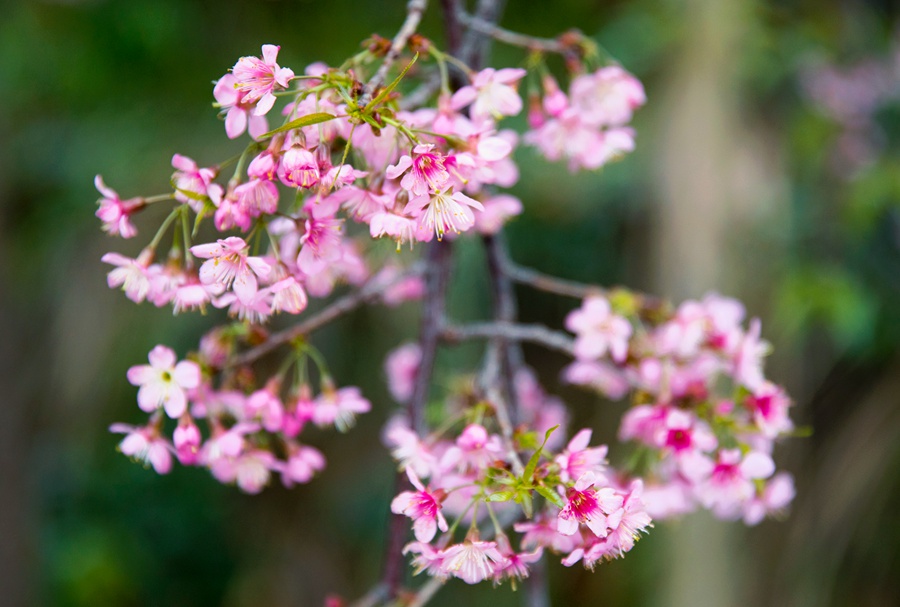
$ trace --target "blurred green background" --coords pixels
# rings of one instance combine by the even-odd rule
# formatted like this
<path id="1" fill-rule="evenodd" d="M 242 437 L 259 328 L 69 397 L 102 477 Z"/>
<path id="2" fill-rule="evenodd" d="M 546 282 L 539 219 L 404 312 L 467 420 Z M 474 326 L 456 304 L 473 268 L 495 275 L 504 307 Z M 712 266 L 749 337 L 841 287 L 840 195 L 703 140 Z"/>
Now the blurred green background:
<path id="1" fill-rule="evenodd" d="M 900 605 L 900 89 L 900 8 L 896 2 L 832 0 L 666 0 L 525 2 L 509 0 L 503 26 L 548 37 L 576 24 L 644 81 L 650 102 L 637 115 L 638 152 L 598 174 L 574 175 L 520 150 L 523 179 L 516 189 L 527 209 L 508 229 L 513 257 L 547 272 L 588 282 L 631 286 L 681 300 L 715 290 L 742 298 L 775 348 L 766 368 L 796 399 L 795 420 L 814 434 L 779 447 L 775 459 L 797 477 L 798 497 L 788 519 L 748 529 L 700 515 L 657 526 L 626 559 L 601 566 L 595 574 L 549 562 L 553 605 Z M 274 486 L 256 498 L 217 484 L 204 471 L 179 469 L 162 478 L 117 454 L 109 423 L 142 419 L 124 372 L 159 342 L 185 353 L 217 319 L 134 305 L 105 285 L 104 251 L 137 252 L 155 218 L 139 218 L 140 242 L 111 240 L 99 231 L 92 180 L 97 172 L 124 197 L 165 192 L 175 151 L 209 165 L 238 150 L 211 109 L 213 80 L 265 42 L 283 45 L 278 61 L 299 71 L 310 61 L 341 62 L 373 31 L 390 37 L 403 19 L 405 1 L 34 0 L 6 3 L 0 23 L 0 507 L 0 605 L 319 606 L 328 592 L 356 598 L 377 580 L 393 467 L 379 441 L 379 429 L 393 408 L 382 381 L 381 362 L 386 351 L 416 332 L 416 308 L 362 310 L 314 336 L 340 383 L 359 385 L 376 406 L 350 435 L 313 435 L 330 460 L 324 476 L 290 491 Z M 526 355 L 551 390 L 572 403 L 574 419 L 613 440 L 618 409 L 598 404 L 556 382 L 562 359 L 527 348 Z M 487 310 L 480 247 L 464 240 L 458 249 L 452 315 L 474 319 Z M 520 605 L 522 593 L 449 583 L 433 605 Z M 576 303 L 520 290 L 522 318 L 557 325 Z M 472 364 L 477 350 L 460 348 L 441 355 L 443 378 L 454 364 Z M 425 21 L 425 34 L 442 41 L 436 4 Z M 518 65 L 520 51 L 496 47 L 496 64 Z"/>

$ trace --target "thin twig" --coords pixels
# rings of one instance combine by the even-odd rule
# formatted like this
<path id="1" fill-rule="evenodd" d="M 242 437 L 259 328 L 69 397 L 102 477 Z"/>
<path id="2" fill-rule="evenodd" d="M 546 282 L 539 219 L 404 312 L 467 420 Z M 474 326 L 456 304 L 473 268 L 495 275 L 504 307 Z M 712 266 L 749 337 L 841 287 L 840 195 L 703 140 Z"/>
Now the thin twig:
<path id="1" fill-rule="evenodd" d="M 427 0 L 410 0 L 407 5 L 407 15 L 404 22 L 393 39 L 389 50 L 374 76 L 367 82 L 359 101 L 359 107 L 365 107 L 372 99 L 377 89 L 383 85 L 390 69 L 405 48 L 409 38 L 416 32 L 427 5 Z"/>
<path id="2" fill-rule="evenodd" d="M 491 322 L 475 323 L 464 325 L 447 325 L 442 332 L 442 338 L 451 343 L 480 339 L 489 339 L 501 337 L 508 340 L 535 343 L 574 357 L 574 339 L 561 332 L 554 331 L 545 326 L 536 324 L 521 324 L 498 321 Z"/>
<path id="3" fill-rule="evenodd" d="M 571 52 L 572 48 L 571 44 L 565 44 L 558 39 L 550 39 L 531 36 L 515 32 L 499 27 L 492 22 L 484 19 L 477 15 L 471 15 L 461 10 L 457 19 L 468 28 L 482 34 L 509 45 L 526 48 L 530 50 L 563 54 Z"/>
<path id="4" fill-rule="evenodd" d="M 371 302 L 402 280 L 421 273 L 424 269 L 423 264 L 416 264 L 409 270 L 389 280 L 385 280 L 376 276 L 358 290 L 337 300 L 306 320 L 291 327 L 270 336 L 265 342 L 246 351 L 232 358 L 227 364 L 231 367 L 244 365 L 252 362 L 299 337 L 307 335 L 345 314 L 350 312 L 364 304 Z"/>
<path id="5" fill-rule="evenodd" d="M 608 291 L 598 286 L 590 285 L 556 277 L 542 273 L 536 270 L 511 263 L 507 263 L 504 269 L 505 274 L 518 283 L 530 286 L 538 290 L 579 299 L 583 299 L 590 295 L 606 295 Z"/>

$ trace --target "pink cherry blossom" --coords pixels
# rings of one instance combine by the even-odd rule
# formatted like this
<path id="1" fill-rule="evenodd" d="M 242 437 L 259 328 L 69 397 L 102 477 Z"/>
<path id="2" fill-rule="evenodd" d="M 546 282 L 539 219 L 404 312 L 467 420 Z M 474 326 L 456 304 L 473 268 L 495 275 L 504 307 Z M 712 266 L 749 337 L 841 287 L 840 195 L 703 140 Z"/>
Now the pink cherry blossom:
<path id="1" fill-rule="evenodd" d="M 226 112 L 225 123 L 226 135 L 231 139 L 235 139 L 249 129 L 249 133 L 252 138 L 257 139 L 269 130 L 267 119 L 263 116 L 251 112 L 253 104 L 245 100 L 245 94 L 235 89 L 237 81 L 233 74 L 226 74 L 216 82 L 214 89 L 214 96 L 218 105 Z"/>
<path id="2" fill-rule="evenodd" d="M 469 584 L 474 584 L 484 580 L 493 578 L 496 572 L 503 569 L 507 563 L 498 550 L 496 542 L 488 541 L 480 541 L 467 538 L 463 543 L 452 545 L 442 551 L 442 561 L 441 570 L 447 575 L 451 575 L 460 579 Z"/>
<path id="3" fill-rule="evenodd" d="M 501 194 L 486 199 L 483 203 L 484 211 L 476 215 L 474 227 L 478 232 L 488 235 L 496 234 L 511 218 L 521 214 L 523 209 L 521 201 L 517 198 L 511 195 Z"/>
<path id="4" fill-rule="evenodd" d="M 388 379 L 389 390 L 397 402 L 404 403 L 412 396 L 415 379 L 417 375 L 421 356 L 421 350 L 418 344 L 410 343 L 399 347 L 390 353 L 385 362 L 385 369 Z"/>
<path id="5" fill-rule="evenodd" d="M 109 431 L 116 433 L 126 433 L 125 438 L 119 443 L 119 450 L 125 455 L 131 457 L 147 466 L 151 466 L 159 474 L 167 474 L 171 469 L 172 464 L 171 447 L 168 442 L 161 438 L 155 428 L 151 427 L 141 428 L 118 423 L 110 426 Z"/>
<path id="6" fill-rule="evenodd" d="M 190 250 L 198 258 L 207 259 L 200 268 L 199 274 L 202 284 L 220 283 L 227 289 L 233 286 L 235 295 L 242 303 L 249 303 L 256 294 L 258 288 L 257 277 L 267 278 L 272 268 L 262 258 L 247 256 L 248 246 L 244 240 L 238 237 L 230 237 L 215 243 L 193 246 Z"/>
<path id="7" fill-rule="evenodd" d="M 433 491 L 427 490 L 411 468 L 407 468 L 406 472 L 409 479 L 417 491 L 405 491 L 396 496 L 391 502 L 391 511 L 395 514 L 402 514 L 412 519 L 415 536 L 419 542 L 430 542 L 434 537 L 438 529 L 445 533 L 448 529 L 448 525 L 441 511 L 442 490 Z"/>
<path id="8" fill-rule="evenodd" d="M 604 445 L 592 448 L 588 447 L 592 434 L 591 429 L 581 429 L 569 442 L 565 450 L 555 458 L 555 462 L 560 468 L 560 476 L 563 482 L 568 483 L 580 478 L 587 472 L 592 472 L 595 477 L 595 482 L 602 482 L 603 476 L 607 463 L 606 456 L 609 449 Z"/>
<path id="9" fill-rule="evenodd" d="M 159 344 L 149 354 L 150 365 L 140 365 L 131 367 L 126 375 L 131 385 L 140 386 L 138 393 L 138 404 L 143 411 L 152 412 L 161 407 L 165 409 L 167 415 L 172 418 L 178 418 L 185 412 L 187 404 L 187 391 L 199 386 L 201 378 L 200 366 L 191 361 L 181 361 L 176 363 L 176 355 L 172 350 Z"/>
<path id="10" fill-rule="evenodd" d="M 355 415 L 371 411 L 371 403 L 361 395 L 359 388 L 353 387 L 346 387 L 338 390 L 332 389 L 324 389 L 322 393 L 315 401 L 315 407 L 312 414 L 312 421 L 319 426 L 325 426 L 333 424 L 340 432 L 345 432 L 355 424 Z"/>
<path id="11" fill-rule="evenodd" d="M 312 447 L 300 445 L 289 445 L 289 455 L 287 461 L 276 467 L 281 473 L 282 483 L 289 488 L 297 483 L 304 484 L 310 481 L 316 473 L 325 468 L 325 457 L 320 451 Z"/>
<path id="12" fill-rule="evenodd" d="M 143 198 L 137 197 L 123 201 L 115 191 L 105 185 L 100 175 L 96 175 L 94 182 L 96 189 L 104 196 L 98 202 L 100 207 L 95 214 L 103 223 L 102 229 L 112 235 L 118 235 L 124 238 L 131 238 L 137 234 L 137 230 L 130 220 L 130 216 L 144 205 Z"/>
<path id="13" fill-rule="evenodd" d="M 107 278 L 108 286 L 113 289 L 121 286 L 127 297 L 136 303 L 144 301 L 150 291 L 151 280 L 160 270 L 159 266 L 151 266 L 152 252 L 145 251 L 136 259 L 132 259 L 117 253 L 107 253 L 101 258 L 102 262 L 116 266 L 116 268 L 110 271 Z"/>
<path id="14" fill-rule="evenodd" d="M 567 501 L 566 506 L 559 512 L 557 525 L 559 532 L 565 535 L 572 535 L 576 533 L 580 524 L 585 524 L 596 537 L 605 537 L 607 533 L 607 522 L 606 515 L 621 507 L 622 499 L 612 488 L 608 487 L 597 490 L 593 488 L 597 480 L 593 472 L 587 471 L 575 483 L 573 487 L 568 488 L 566 493 Z"/>
<path id="15" fill-rule="evenodd" d="M 243 93 L 241 103 L 250 104 L 256 103 L 255 115 L 260 116 L 264 115 L 273 107 L 275 100 L 273 93 L 276 87 L 286 88 L 295 74 L 291 69 L 279 67 L 276 61 L 280 47 L 270 44 L 262 45 L 262 58 L 250 56 L 241 57 L 232 69 L 235 80 L 234 87 L 236 91 Z"/>
<path id="16" fill-rule="evenodd" d="M 461 88 L 454 94 L 451 100 L 451 107 L 457 110 L 471 104 L 470 112 L 473 119 L 479 120 L 490 119 L 499 119 L 505 116 L 512 116 L 518 114 L 522 108 L 522 101 L 515 88 L 516 84 L 526 73 L 525 69 L 515 68 L 508 68 L 497 70 L 490 68 L 486 68 L 475 74 L 472 80 L 472 84 Z"/>
<path id="17" fill-rule="evenodd" d="M 200 168 L 194 160 L 176 153 L 172 159 L 171 164 L 176 170 L 172 177 L 172 182 L 175 189 L 175 199 L 183 203 L 189 204 L 194 211 L 199 213 L 202 208 L 204 200 L 209 199 L 215 203 L 222 197 L 222 186 L 213 183 L 218 171 L 213 168 Z"/>
<path id="18" fill-rule="evenodd" d="M 307 203 L 304 208 L 308 215 L 305 232 L 300 240 L 302 247 L 297 257 L 297 265 L 302 272 L 308 276 L 314 275 L 322 272 L 332 263 L 341 259 L 343 251 L 341 247 L 343 226 L 343 220 L 336 217 L 338 203 L 333 200 L 329 202 L 313 203 Z"/>
<path id="19" fill-rule="evenodd" d="M 450 193 L 450 190 L 432 192 L 430 195 L 421 196 L 411 199 L 403 212 L 418 219 L 416 236 L 419 241 L 429 242 L 434 235 L 441 241 L 447 232 L 461 233 L 471 228 L 474 224 L 473 208 L 483 212 L 484 208 L 481 203 L 460 192 Z"/>
<path id="20" fill-rule="evenodd" d="M 173 434 L 173 443 L 179 462 L 183 465 L 193 465 L 199 461 L 200 447 L 202 443 L 202 438 L 199 429 L 189 416 L 182 416 Z"/>
<path id="21" fill-rule="evenodd" d="M 446 189 L 450 176 L 445 167 L 443 155 L 432 151 L 434 146 L 430 144 L 419 144 L 413 150 L 412 155 L 405 155 L 401 157 L 396 165 L 392 165 L 387 168 L 385 175 L 388 179 L 395 179 L 402 174 L 401 187 L 409 191 L 416 196 L 422 196 L 434 191 Z"/>
<path id="22" fill-rule="evenodd" d="M 600 69 L 592 74 L 582 75 L 575 78 L 570 85 L 570 98 L 572 107 L 576 110 L 585 122 L 593 125 L 622 126 L 630 121 L 634 110 L 647 102 L 643 87 L 637 79 L 619 66 L 609 66 Z"/>
<path id="23" fill-rule="evenodd" d="M 577 335 L 574 348 L 576 357 L 580 359 L 597 359 L 609 352 L 615 362 L 622 362 L 626 359 L 628 351 L 628 341 L 632 333 L 631 325 L 626 319 L 613 313 L 608 300 L 601 296 L 588 296 L 583 302 L 582 307 L 570 313 L 566 319 L 566 328 Z"/>
<path id="24" fill-rule="evenodd" d="M 431 448 L 423 442 L 417 434 L 409 428 L 408 422 L 401 417 L 392 417 L 384 428 L 383 441 L 390 450 L 393 458 L 399 462 L 400 467 L 414 471 L 418 477 L 431 477 L 436 464 L 436 458 Z"/>

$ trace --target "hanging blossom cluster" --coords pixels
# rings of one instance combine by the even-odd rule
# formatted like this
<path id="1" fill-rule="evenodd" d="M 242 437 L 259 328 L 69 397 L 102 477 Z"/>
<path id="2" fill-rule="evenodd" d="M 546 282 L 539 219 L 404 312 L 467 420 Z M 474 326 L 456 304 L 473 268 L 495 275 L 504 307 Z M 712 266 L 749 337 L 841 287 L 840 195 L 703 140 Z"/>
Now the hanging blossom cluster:
<path id="1" fill-rule="evenodd" d="M 390 352 L 385 365 L 391 394 L 405 411 L 391 418 L 383 437 L 408 485 L 391 500 L 390 511 L 409 519 L 414 539 L 403 548 L 416 568 L 440 580 L 455 577 L 469 583 L 523 579 L 545 552 L 559 554 L 564 564 L 590 567 L 628 552 L 654 520 L 704 507 L 724 518 L 755 522 L 786 507 L 794 493 L 789 475 L 774 473 L 773 444 L 792 431 L 788 396 L 761 374 L 766 347 L 755 319 L 745 329 L 742 305 L 714 294 L 671 310 L 625 290 L 610 295 L 596 287 L 577 287 L 582 304 L 566 318 L 566 332 L 518 323 L 504 312 L 479 326 L 453 325 L 435 305 L 446 292 L 446 252 L 463 233 L 482 238 L 495 265 L 494 282 L 501 287 L 515 281 L 572 296 L 572 287 L 556 288 L 552 278 L 517 271 L 502 251 L 502 227 L 524 209 L 519 199 L 502 192 L 520 178 L 513 154 L 522 142 L 552 161 L 566 160 L 570 169 L 596 169 L 634 149 L 633 112 L 646 102 L 642 84 L 622 67 L 602 60 L 589 40 L 571 33 L 536 46 L 565 56 L 569 83 L 565 93 L 533 47 L 527 68 L 473 69 L 405 27 L 392 42 L 373 36 L 365 50 L 337 68 L 314 63 L 300 72 L 278 65 L 279 46 L 264 45 L 260 56 L 241 57 L 212 90 L 229 138 L 250 137 L 241 153 L 206 167 L 175 153 L 169 193 L 124 200 L 97 175 L 101 224 L 107 233 L 127 239 L 139 235 L 133 218 L 147 208 L 167 203 L 173 207 L 148 244 L 134 257 L 108 252 L 108 283 L 134 301 L 172 307 L 174 313 L 222 308 L 223 324 L 210 330 L 184 361 L 164 344 L 152 348 L 148 363 L 130 367 L 127 377 L 148 420 L 142 425 L 113 424 L 122 452 L 164 474 L 177 462 L 207 468 L 217 480 L 257 494 L 276 476 L 287 486 L 308 482 L 326 466 L 326 456 L 299 436 L 308 425 L 346 431 L 373 406 L 356 387 L 339 387 L 308 336 L 318 328 L 362 304 L 424 300 L 423 339 Z M 592 429 L 581 429 L 567 438 L 567 406 L 545 392 L 521 358 L 520 341 L 531 341 L 572 356 L 563 380 L 630 403 L 619 432 L 637 456 L 618 468 L 609 463 L 607 445 L 591 445 Z M 476 379 L 444 396 L 440 424 L 428 429 L 422 420 L 436 346 L 466 339 L 488 339 L 486 362 Z M 525 109 L 521 89 L 529 88 L 528 130 L 522 136 L 500 124 Z M 266 325 L 277 314 L 297 316 L 295 323 L 277 332 Z M 279 366 L 255 365 L 281 347 L 287 352 Z M 328 299 L 337 289 L 343 293 L 307 311 L 310 299 Z M 427 260 L 414 259 L 425 248 Z"/>

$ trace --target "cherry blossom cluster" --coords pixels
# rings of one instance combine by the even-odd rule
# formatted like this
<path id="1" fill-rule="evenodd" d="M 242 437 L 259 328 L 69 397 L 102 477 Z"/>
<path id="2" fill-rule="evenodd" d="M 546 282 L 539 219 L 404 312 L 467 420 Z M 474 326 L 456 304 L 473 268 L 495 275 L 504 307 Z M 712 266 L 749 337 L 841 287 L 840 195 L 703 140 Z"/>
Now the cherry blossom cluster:
<path id="1" fill-rule="evenodd" d="M 592 294 L 566 318 L 566 327 L 576 335 L 574 346 L 575 361 L 563 371 L 568 382 L 593 388 L 612 401 L 630 395 L 632 405 L 623 417 L 618 436 L 624 441 L 633 441 L 642 452 L 645 468 L 633 471 L 645 478 L 644 501 L 655 520 L 670 517 L 702 507 L 725 519 L 743 518 L 750 525 L 785 507 L 794 496 L 793 481 L 787 473 L 776 474 L 771 454 L 776 440 L 791 435 L 794 429 L 788 413 L 791 401 L 783 389 L 766 380 L 761 367 L 770 346 L 760 338 L 760 321 L 754 318 L 744 327 L 745 309 L 738 301 L 711 293 L 699 301 L 685 301 L 672 313 L 647 323 L 630 311 L 627 299 L 617 312 L 609 298 Z"/>
<path id="2" fill-rule="evenodd" d="M 566 408 L 559 399 L 546 395 L 530 371 L 523 369 L 516 376 L 514 398 L 521 422 L 512 437 L 504 437 L 498 429 L 493 400 L 474 398 L 478 394 L 460 395 L 458 400 L 474 402 L 447 416 L 458 430 L 455 436 L 447 429 L 420 435 L 401 417 L 394 417 L 385 429 L 384 439 L 401 468 L 408 476 L 413 490 L 400 492 L 391 503 L 392 512 L 410 517 L 415 540 L 405 547 L 417 569 L 440 579 L 455 577 L 471 584 L 487 580 L 496 583 L 528 577 L 530 564 L 538 560 L 545 551 L 564 554 L 563 563 L 569 566 L 581 560 L 590 569 L 599 561 L 617 558 L 628 552 L 651 521 L 641 497 L 641 480 L 622 482 L 623 476 L 608 466 L 606 445 L 590 447 L 592 430 L 583 428 L 565 445 Z M 415 352 L 405 345 L 389 357 L 386 367 L 394 395 L 404 399 L 408 370 L 416 364 Z"/>
<path id="3" fill-rule="evenodd" d="M 308 482 L 325 467 L 325 458 L 319 450 L 297 440 L 300 433 L 309 424 L 346 431 L 354 424 L 356 415 L 370 411 L 371 405 L 355 387 L 336 388 L 327 375 L 323 376 L 320 393 L 316 396 L 307 382 L 300 382 L 285 392 L 281 376 L 272 377 L 261 389 L 250 392 L 226 385 L 214 389 L 209 380 L 210 370 L 222 363 L 236 339 L 220 330 L 204 337 L 196 360 L 178 361 L 172 350 L 160 344 L 150 351 L 148 365 L 132 366 L 128 372 L 128 381 L 139 388 L 137 398 L 140 409 L 150 415 L 148 424 L 137 427 L 115 423 L 110 430 L 127 434 L 120 445 L 121 452 L 152 467 L 159 475 L 171 471 L 174 456 L 182 465 L 207 467 L 219 482 L 234 483 L 246 493 L 259 493 L 265 486 L 276 472 L 285 486 Z M 166 420 L 173 420 L 174 429 L 166 429 Z M 204 434 L 198 426 L 198 419 L 207 427 Z M 305 356 L 299 355 L 295 364 L 303 364 Z"/>

